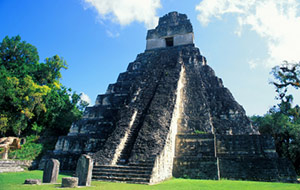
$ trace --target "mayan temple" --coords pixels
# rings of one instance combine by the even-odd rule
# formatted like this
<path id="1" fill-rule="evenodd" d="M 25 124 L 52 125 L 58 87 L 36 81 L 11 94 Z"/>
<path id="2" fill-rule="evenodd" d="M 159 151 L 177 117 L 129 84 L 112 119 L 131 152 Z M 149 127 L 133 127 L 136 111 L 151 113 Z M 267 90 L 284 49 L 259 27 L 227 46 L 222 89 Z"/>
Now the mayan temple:
<path id="1" fill-rule="evenodd" d="M 227 179 L 296 182 L 296 174 L 292 165 L 288 160 L 278 157 L 272 137 L 259 135 L 258 130 L 252 126 L 242 106 L 237 103 L 228 89 L 224 87 L 221 79 L 216 76 L 213 70 L 207 63 L 206 59 L 195 46 L 193 28 L 190 21 L 185 14 L 172 12 L 160 18 L 158 26 L 154 29 L 148 31 L 146 49 L 144 53 L 138 54 L 136 60 L 129 64 L 126 72 L 120 74 L 116 82 L 109 85 L 105 94 L 98 95 L 95 105 L 87 108 L 82 119 L 71 126 L 69 134 L 59 138 L 52 156 L 59 159 L 62 169 L 74 169 L 78 158 L 82 154 L 90 154 L 94 161 L 93 180 L 120 181 L 134 183 L 154 184 L 173 177 L 179 177 L 197 179 Z"/>

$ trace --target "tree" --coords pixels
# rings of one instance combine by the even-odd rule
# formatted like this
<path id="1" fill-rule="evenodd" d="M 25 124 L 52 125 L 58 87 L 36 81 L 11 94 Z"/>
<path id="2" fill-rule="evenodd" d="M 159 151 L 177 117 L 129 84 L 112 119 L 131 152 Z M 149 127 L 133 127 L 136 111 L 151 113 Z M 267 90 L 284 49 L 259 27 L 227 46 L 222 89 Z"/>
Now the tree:
<path id="1" fill-rule="evenodd" d="M 278 94 L 278 98 L 281 99 L 286 95 L 288 88 L 289 87 L 293 87 L 297 90 L 300 86 L 300 63 L 290 63 L 286 61 L 284 61 L 282 65 L 278 66 L 276 66 L 272 69 L 271 73 L 273 76 L 275 80 L 270 83 L 276 87 L 276 91 Z"/>
<path id="2" fill-rule="evenodd" d="M 272 69 L 272 74 L 275 80 L 271 82 L 275 87 L 277 95 L 276 98 L 281 102 L 272 108 L 263 116 L 252 116 L 251 119 L 254 125 L 258 127 L 261 134 L 265 134 L 272 135 L 275 141 L 276 150 L 279 156 L 289 158 L 293 163 L 295 167 L 298 174 L 300 173 L 300 108 L 298 105 L 294 106 L 292 105 L 293 101 L 293 96 L 288 94 L 288 87 L 293 87 L 297 89 L 300 87 L 299 83 L 300 81 L 300 64 L 289 64 L 288 62 L 284 62 L 281 66 L 277 66 Z"/>
<path id="3" fill-rule="evenodd" d="M 280 157 L 285 157 L 291 160 L 296 169 L 299 174 L 300 170 L 300 148 L 299 150 L 300 144 L 300 113 L 299 106 L 294 106 L 296 107 L 290 109 L 288 113 L 281 112 L 280 108 L 281 104 L 279 104 L 278 107 L 274 107 L 270 109 L 268 113 L 263 116 L 251 116 L 252 124 L 258 127 L 261 134 L 272 135 L 275 141 L 276 150 Z"/>
<path id="4" fill-rule="evenodd" d="M 41 117 L 36 120 L 37 123 L 43 126 L 47 126 L 48 133 L 53 133 L 61 135 L 66 135 L 72 123 L 80 119 L 85 108 L 88 104 L 81 100 L 80 96 L 74 92 L 72 94 L 72 90 L 65 87 L 61 87 L 51 91 L 47 97 L 45 98 L 45 102 L 49 111 L 42 113 Z"/>
<path id="5" fill-rule="evenodd" d="M 34 134 L 44 134 L 45 132 L 53 134 L 57 136 L 66 134 L 68 129 L 74 121 L 78 120 L 82 115 L 82 113 L 87 104 L 81 100 L 79 95 L 64 86 L 60 83 L 61 73 L 61 69 L 67 69 L 67 62 L 57 55 L 45 59 L 44 63 L 39 63 L 39 56 L 36 48 L 32 45 L 21 40 L 20 36 L 10 38 L 6 36 L 0 44 L 0 132 L 1 136 L 13 135 L 24 136 Z"/>

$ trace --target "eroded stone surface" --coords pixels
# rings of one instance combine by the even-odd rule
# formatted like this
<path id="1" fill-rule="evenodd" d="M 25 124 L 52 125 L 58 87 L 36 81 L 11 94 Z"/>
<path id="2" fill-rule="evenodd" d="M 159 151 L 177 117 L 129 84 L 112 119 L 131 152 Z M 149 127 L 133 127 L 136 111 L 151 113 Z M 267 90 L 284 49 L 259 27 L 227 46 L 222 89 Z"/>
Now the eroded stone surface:
<path id="1" fill-rule="evenodd" d="M 91 184 L 92 173 L 93 167 L 93 161 L 91 157 L 87 155 L 82 155 L 79 159 L 77 163 L 76 171 L 76 175 L 78 178 L 78 185 L 81 186 L 90 186 Z"/>
<path id="2" fill-rule="evenodd" d="M 178 46 L 183 45 L 194 44 L 194 37 L 193 28 L 190 22 L 185 14 L 180 14 L 176 12 L 172 12 L 164 16 L 159 19 L 159 24 L 155 29 L 149 30 L 148 31 L 147 37 L 146 50 L 148 50 L 160 48 L 164 48 L 172 46 Z"/>
<path id="3" fill-rule="evenodd" d="M 176 154 L 174 160 L 173 176 L 178 177 L 201 179 L 233 179 L 244 180 L 269 181 L 296 182 L 296 174 L 290 161 L 278 157 L 275 148 L 273 139 L 269 136 L 255 135 L 216 135 L 215 137 L 211 134 L 182 134 L 177 135 L 176 144 Z"/>
<path id="4" fill-rule="evenodd" d="M 161 37 L 178 35 L 183 34 L 193 33 L 193 28 L 190 21 L 185 14 L 181 14 L 177 12 L 170 12 L 164 16 L 159 19 L 159 23 L 157 27 L 155 29 L 149 30 L 148 31 L 147 35 L 147 39 L 159 38 Z"/>
<path id="5" fill-rule="evenodd" d="M 56 183 L 58 177 L 60 164 L 58 160 L 54 159 L 49 159 L 46 163 L 44 168 L 43 177 L 43 183 Z"/>
<path id="6" fill-rule="evenodd" d="M 36 185 L 40 185 L 41 184 L 41 180 L 39 179 L 26 179 L 24 183 L 25 184 Z"/>
<path id="7" fill-rule="evenodd" d="M 76 177 L 65 177 L 63 178 L 62 179 L 62 183 L 61 187 L 68 188 L 68 187 L 70 188 L 74 188 L 78 186 L 78 178 Z"/>

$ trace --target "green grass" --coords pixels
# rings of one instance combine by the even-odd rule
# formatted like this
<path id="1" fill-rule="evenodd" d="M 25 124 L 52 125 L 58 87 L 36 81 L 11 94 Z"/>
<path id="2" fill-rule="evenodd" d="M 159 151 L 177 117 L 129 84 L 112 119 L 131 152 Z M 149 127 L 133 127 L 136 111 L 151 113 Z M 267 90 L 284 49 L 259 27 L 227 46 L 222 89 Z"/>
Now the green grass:
<path id="1" fill-rule="evenodd" d="M 82 187 L 78 189 L 82 189 L 115 190 L 186 190 L 250 190 L 300 190 L 300 184 L 277 183 L 261 182 L 239 181 L 223 180 L 219 181 L 209 180 L 202 180 L 180 179 L 172 179 L 156 185 L 142 185 L 136 184 L 114 183 L 107 182 L 93 181 L 91 187 Z M 54 190 L 61 186 L 59 184 L 37 185 L 23 185 L 24 181 L 29 178 L 36 179 L 42 179 L 42 171 L 25 171 L 27 172 L 11 173 L 0 173 L 0 190 L 21 190 L 25 189 L 30 190 L 39 190 L 50 189 Z M 59 178 L 58 183 L 61 183 L 61 178 L 69 175 L 60 175 Z"/>
<path id="2" fill-rule="evenodd" d="M 39 170 L 35 170 L 33 171 L 16 172 L 8 173 L 0 173 L 0 190 L 13 190 L 32 189 L 54 189 L 54 187 L 58 187 L 61 186 L 57 184 L 42 185 L 36 186 L 38 185 L 25 185 L 23 184 L 26 178 L 27 179 L 42 179 L 43 173 L 43 172 Z M 69 177 L 69 175 L 60 174 L 58 179 L 58 183 L 62 183 L 61 182 L 62 177 Z"/>

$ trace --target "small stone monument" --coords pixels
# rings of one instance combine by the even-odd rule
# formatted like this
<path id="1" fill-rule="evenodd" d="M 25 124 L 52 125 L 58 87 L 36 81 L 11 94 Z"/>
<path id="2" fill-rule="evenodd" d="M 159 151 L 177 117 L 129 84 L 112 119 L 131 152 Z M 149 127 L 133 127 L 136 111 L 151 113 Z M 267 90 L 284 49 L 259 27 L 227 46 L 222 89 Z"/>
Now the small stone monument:
<path id="1" fill-rule="evenodd" d="M 76 177 L 77 175 L 79 182 L 78 180 L 78 185 L 81 186 L 89 186 L 91 185 L 91 181 L 93 166 L 93 161 L 91 157 L 87 155 L 83 154 L 79 159 L 77 163 L 76 172 Z"/>
<path id="2" fill-rule="evenodd" d="M 54 159 L 51 159 L 47 161 L 45 166 L 44 168 L 43 179 L 43 183 L 56 183 L 58 176 L 59 172 L 59 168 L 60 164 L 58 160 Z"/>
<path id="3" fill-rule="evenodd" d="M 24 183 L 25 184 L 36 185 L 40 185 L 41 184 L 41 180 L 39 179 L 26 179 Z"/>
<path id="4" fill-rule="evenodd" d="M 62 179 L 62 183 L 61 187 L 67 187 L 74 188 L 78 186 L 78 178 L 76 177 L 65 177 L 63 178 Z"/>

